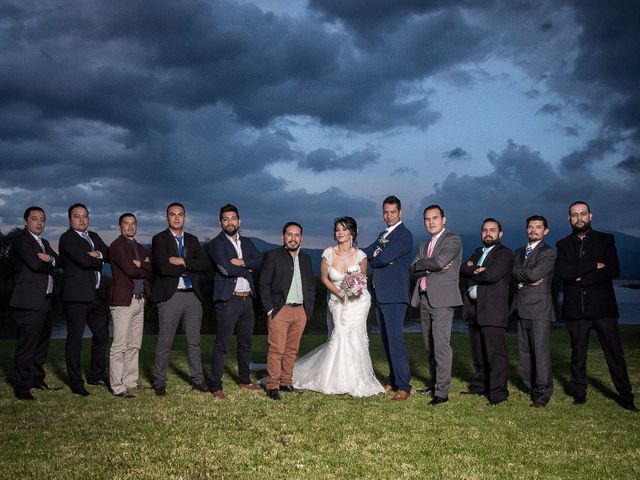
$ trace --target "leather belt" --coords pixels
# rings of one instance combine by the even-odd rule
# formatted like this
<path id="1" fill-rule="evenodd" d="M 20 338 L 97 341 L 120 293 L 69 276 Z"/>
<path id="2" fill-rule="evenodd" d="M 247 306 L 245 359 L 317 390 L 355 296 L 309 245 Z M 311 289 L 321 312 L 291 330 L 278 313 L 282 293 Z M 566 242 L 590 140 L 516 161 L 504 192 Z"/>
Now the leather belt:
<path id="1" fill-rule="evenodd" d="M 294 307 L 300 307 L 304 304 L 300 303 L 288 303 L 284 305 L 287 305 L 285 306 Z"/>
<path id="2" fill-rule="evenodd" d="M 187 288 L 183 289 L 178 289 L 175 291 L 182 293 L 186 293 L 195 291 L 192 289 L 194 288 Z"/>
<path id="3" fill-rule="evenodd" d="M 249 291 L 234 291 L 233 294 L 234 296 L 243 297 L 247 297 L 251 295 L 251 292 Z"/>

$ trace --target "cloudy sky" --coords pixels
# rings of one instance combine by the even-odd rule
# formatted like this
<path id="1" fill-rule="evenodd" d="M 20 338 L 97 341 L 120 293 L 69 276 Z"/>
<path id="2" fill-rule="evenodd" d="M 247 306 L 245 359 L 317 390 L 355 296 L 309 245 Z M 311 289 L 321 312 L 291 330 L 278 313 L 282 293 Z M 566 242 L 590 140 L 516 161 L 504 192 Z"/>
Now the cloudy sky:
<path id="1" fill-rule="evenodd" d="M 483 217 L 496 216 L 519 234 L 524 217 L 537 212 L 547 216 L 557 231 L 567 231 L 566 208 L 576 198 L 591 202 L 596 226 L 640 236 L 640 7 L 639 1 L 553 0 L 438 1 L 402 0 L 124 1 L 0 0 L 0 231 L 20 224 L 24 207 L 38 203 L 48 211 L 48 237 L 54 240 L 67 227 L 66 208 L 78 200 L 90 206 L 92 226 L 108 240 L 115 238 L 118 215 L 133 210 L 139 217 L 139 238 L 146 240 L 165 226 L 164 209 L 169 202 L 179 200 L 187 206 L 188 229 L 204 238 L 218 234 L 217 209 L 228 201 L 239 206 L 245 233 L 276 242 L 283 222 L 294 219 L 304 224 L 306 246 L 322 247 L 331 242 L 332 219 L 348 213 L 360 222 L 361 244 L 372 240 L 382 226 L 380 200 L 393 193 L 403 200 L 404 219 L 418 238 L 424 234 L 420 221 L 423 206 L 442 203 L 452 229 L 463 233 L 476 232 Z"/>

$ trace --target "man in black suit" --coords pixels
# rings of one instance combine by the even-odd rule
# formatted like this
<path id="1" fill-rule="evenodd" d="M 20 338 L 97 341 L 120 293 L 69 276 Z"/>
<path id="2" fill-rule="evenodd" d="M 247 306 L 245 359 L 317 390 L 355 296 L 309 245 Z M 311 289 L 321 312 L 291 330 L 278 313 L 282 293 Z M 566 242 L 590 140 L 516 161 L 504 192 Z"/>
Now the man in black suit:
<path id="1" fill-rule="evenodd" d="M 268 378 L 266 386 L 268 397 L 274 400 L 280 400 L 279 391 L 294 392 L 292 382 L 294 365 L 302 334 L 307 321 L 312 317 L 315 298 L 315 279 L 313 275 L 311 260 L 308 255 L 300 251 L 303 235 L 302 226 L 295 222 L 287 222 L 283 228 L 283 246 L 265 253 L 259 285 L 260 296 L 268 320 L 268 345 L 267 364 Z"/>
<path id="2" fill-rule="evenodd" d="M 52 390 L 45 382 L 45 372 L 43 366 L 47 356 L 54 318 L 53 302 L 54 286 L 53 277 L 54 269 L 62 264 L 60 259 L 50 246 L 49 242 L 41 237 L 45 229 L 46 216 L 43 209 L 35 205 L 26 209 L 23 216 L 24 230 L 17 235 L 11 247 L 9 255 L 12 261 L 14 286 L 10 301 L 11 313 L 16 326 L 17 340 L 15 355 L 16 374 L 15 397 L 21 400 L 34 400 L 31 389 Z"/>
<path id="3" fill-rule="evenodd" d="M 488 396 L 490 404 L 495 405 L 507 400 L 509 393 L 507 388 L 508 374 L 508 355 L 505 336 L 509 314 L 509 292 L 513 262 L 513 252 L 501 243 L 503 232 L 500 222 L 493 218 L 488 218 L 483 221 L 481 229 L 481 237 L 484 247 L 476 249 L 470 258 L 461 268 L 461 276 L 468 280 L 468 287 L 463 299 L 463 318 L 469 322 L 469 328 L 472 356 L 475 372 L 471 381 L 468 393 Z"/>
<path id="4" fill-rule="evenodd" d="M 89 393 L 84 386 L 81 365 L 81 348 L 85 325 L 88 325 L 92 333 L 91 361 L 87 381 L 91 385 L 107 386 L 106 367 L 106 353 L 108 338 L 108 317 L 105 304 L 106 295 L 102 272 L 103 263 L 108 262 L 108 247 L 97 233 L 88 231 L 89 225 L 89 213 L 87 207 L 79 202 L 69 207 L 68 212 L 70 228 L 60 236 L 59 247 L 63 270 L 63 308 L 67 323 L 67 336 L 65 348 L 65 356 L 71 390 L 75 394 L 88 397 Z"/>
<path id="5" fill-rule="evenodd" d="M 518 313 L 518 346 L 523 382 L 530 392 L 532 402 L 530 406 L 536 408 L 544 407 L 550 399 L 553 392 L 553 381 L 549 343 L 550 323 L 556 320 L 551 293 L 551 286 L 555 263 L 555 256 L 551 247 L 544 242 L 544 238 L 549 232 L 548 223 L 545 217 L 537 215 L 527 218 L 526 229 L 528 240 L 527 245 L 516 250 L 512 274 L 516 287 L 512 309 Z"/>
<path id="6" fill-rule="evenodd" d="M 166 396 L 167 372 L 171 347 L 179 324 L 182 319 L 187 346 L 187 360 L 192 379 L 192 389 L 208 393 L 204 380 L 201 361 L 200 334 L 202 315 L 202 296 L 199 279 L 200 273 L 210 272 L 210 263 L 197 237 L 183 231 L 186 218 L 184 205 L 174 202 L 169 205 L 166 212 L 168 228 L 152 237 L 152 257 L 153 271 L 155 275 L 152 286 L 152 300 L 158 303 L 159 328 L 155 356 L 155 378 L 153 386 L 157 396 Z"/>
<path id="7" fill-rule="evenodd" d="M 612 280 L 619 275 L 620 270 L 614 236 L 591 229 L 592 214 L 587 202 L 577 201 L 570 205 L 568 218 L 573 230 L 571 234 L 557 242 L 557 257 L 556 268 L 563 285 L 563 314 L 571 339 L 571 378 L 573 402 L 576 406 L 586 403 L 587 378 L 586 367 L 590 329 L 597 332 L 614 385 L 619 394 L 618 401 L 623 408 L 633 411 L 638 411 L 635 404 L 620 337 L 618 321 L 619 313 Z"/>
<path id="8" fill-rule="evenodd" d="M 232 204 L 221 207 L 219 217 L 222 230 L 209 244 L 208 250 L 215 270 L 213 298 L 216 315 L 217 332 L 213 350 L 210 388 L 215 398 L 221 399 L 225 397 L 222 385 L 225 358 L 234 330 L 237 336 L 237 353 L 239 384 L 240 388 L 255 390 L 259 388 L 250 378 L 251 345 L 254 323 L 253 299 L 256 295 L 252 273 L 260 268 L 262 261 L 262 256 L 249 238 L 240 236 L 239 231 L 241 222 L 237 208 Z"/>

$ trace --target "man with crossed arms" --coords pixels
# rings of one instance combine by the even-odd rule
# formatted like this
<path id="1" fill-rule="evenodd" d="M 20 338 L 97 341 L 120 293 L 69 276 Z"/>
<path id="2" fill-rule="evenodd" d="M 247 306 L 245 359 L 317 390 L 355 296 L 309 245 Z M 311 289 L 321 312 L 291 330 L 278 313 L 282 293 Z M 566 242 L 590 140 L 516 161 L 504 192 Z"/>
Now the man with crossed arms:
<path id="1" fill-rule="evenodd" d="M 417 391 L 417 393 L 434 395 L 429 405 L 435 405 L 448 402 L 448 393 L 451 381 L 452 358 L 453 354 L 450 344 L 450 338 L 454 311 L 454 307 L 462 305 L 462 300 L 459 288 L 459 273 L 462 251 L 461 238 L 456 234 L 445 229 L 446 219 L 443 209 L 438 205 L 429 205 L 423 212 L 425 228 L 431 235 L 431 239 L 421 245 L 418 253 L 411 266 L 411 272 L 417 280 L 411 301 L 412 307 L 419 307 L 423 338 L 429 364 L 430 382 L 427 389 Z"/>

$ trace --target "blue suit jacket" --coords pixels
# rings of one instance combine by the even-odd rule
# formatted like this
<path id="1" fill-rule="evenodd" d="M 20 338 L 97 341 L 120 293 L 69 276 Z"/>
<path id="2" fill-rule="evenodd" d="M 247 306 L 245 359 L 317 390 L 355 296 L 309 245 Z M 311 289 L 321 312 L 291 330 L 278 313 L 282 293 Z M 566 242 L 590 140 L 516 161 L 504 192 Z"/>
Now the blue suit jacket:
<path id="1" fill-rule="evenodd" d="M 240 237 L 241 241 L 242 257 L 245 264 L 244 267 L 233 265 L 230 260 L 234 258 L 238 258 L 235 248 L 224 232 L 220 232 L 209 244 L 208 249 L 208 253 L 214 266 L 214 283 L 213 298 L 214 302 L 221 301 L 227 301 L 232 297 L 239 276 L 248 280 L 251 290 L 252 297 L 255 297 L 257 292 L 254 286 L 252 272 L 260 269 L 262 262 L 262 255 L 257 249 L 249 238 L 245 237 Z"/>
<path id="2" fill-rule="evenodd" d="M 383 232 L 379 236 L 374 242 L 363 250 L 367 254 L 373 275 L 372 280 L 376 301 L 380 303 L 409 303 L 409 288 L 410 266 L 412 259 L 412 246 L 413 242 L 411 232 L 401 223 L 386 237 L 388 241 L 378 256 L 372 257 L 378 245 L 378 240 Z"/>

